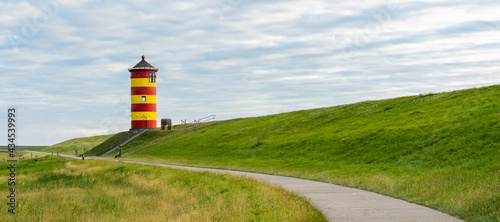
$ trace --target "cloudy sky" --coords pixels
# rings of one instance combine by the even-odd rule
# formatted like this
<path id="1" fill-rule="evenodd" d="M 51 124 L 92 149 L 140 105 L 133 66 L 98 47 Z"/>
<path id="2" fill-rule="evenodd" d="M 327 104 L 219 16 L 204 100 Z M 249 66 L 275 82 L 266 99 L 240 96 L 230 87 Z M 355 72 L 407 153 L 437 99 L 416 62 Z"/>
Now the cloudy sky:
<path id="1" fill-rule="evenodd" d="M 500 0 L 395 1 L 389 0 L 332 1 L 328 0 L 217 0 L 171 1 L 149 0 L 138 1 L 84 0 L 1 0 L 0 5 L 0 103 L 1 123 L 7 126 L 7 107 L 18 107 L 18 145 L 49 145 L 76 137 L 115 133 L 130 129 L 130 75 L 128 70 L 140 61 L 143 50 L 148 62 L 158 68 L 158 118 L 172 118 L 175 124 L 186 118 L 188 122 L 213 114 L 218 120 L 263 115 L 371 100 L 500 84 Z M 0 144 L 7 145 L 6 128 L 0 126 Z"/>

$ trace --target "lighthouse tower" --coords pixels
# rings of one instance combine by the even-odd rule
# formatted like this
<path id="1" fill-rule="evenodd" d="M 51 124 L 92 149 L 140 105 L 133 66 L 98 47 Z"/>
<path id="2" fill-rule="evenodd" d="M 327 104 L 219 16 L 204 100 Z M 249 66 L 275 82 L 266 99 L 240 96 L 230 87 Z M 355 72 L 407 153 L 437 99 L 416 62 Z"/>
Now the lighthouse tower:
<path id="1" fill-rule="evenodd" d="M 129 68 L 131 81 L 131 130 L 144 129 L 152 129 L 157 127 L 156 88 L 156 74 L 158 70 L 144 60 L 146 56 L 142 55 L 142 60 L 132 68 Z"/>

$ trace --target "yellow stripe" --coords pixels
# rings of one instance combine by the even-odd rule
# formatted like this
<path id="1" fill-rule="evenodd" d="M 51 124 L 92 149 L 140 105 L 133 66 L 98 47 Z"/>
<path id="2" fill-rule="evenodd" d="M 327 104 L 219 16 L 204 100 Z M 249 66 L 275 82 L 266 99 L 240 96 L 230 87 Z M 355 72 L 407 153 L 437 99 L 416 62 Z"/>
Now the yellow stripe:
<path id="1" fill-rule="evenodd" d="M 131 87 L 156 87 L 156 81 L 155 83 L 151 83 L 149 82 L 149 78 L 132 78 L 131 81 Z"/>
<path id="2" fill-rule="evenodd" d="M 131 98 L 131 104 L 155 104 L 156 102 L 156 95 L 132 95 Z M 145 96 L 146 98 L 145 102 L 142 101 L 142 97 Z"/>
<path id="3" fill-rule="evenodd" d="M 131 118 L 133 121 L 136 120 L 156 120 L 157 116 L 156 112 L 132 112 L 131 114 Z"/>

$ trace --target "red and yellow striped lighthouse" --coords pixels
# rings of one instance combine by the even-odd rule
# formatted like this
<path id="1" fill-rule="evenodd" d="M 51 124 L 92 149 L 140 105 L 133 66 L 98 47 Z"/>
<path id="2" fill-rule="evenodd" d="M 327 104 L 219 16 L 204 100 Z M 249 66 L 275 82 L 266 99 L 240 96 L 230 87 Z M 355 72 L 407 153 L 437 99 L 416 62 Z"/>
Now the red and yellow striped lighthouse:
<path id="1" fill-rule="evenodd" d="M 146 56 L 142 55 L 142 60 L 134 67 L 129 69 L 131 76 L 131 129 L 151 129 L 157 127 L 156 90 L 156 74 L 158 70 L 144 60 Z"/>

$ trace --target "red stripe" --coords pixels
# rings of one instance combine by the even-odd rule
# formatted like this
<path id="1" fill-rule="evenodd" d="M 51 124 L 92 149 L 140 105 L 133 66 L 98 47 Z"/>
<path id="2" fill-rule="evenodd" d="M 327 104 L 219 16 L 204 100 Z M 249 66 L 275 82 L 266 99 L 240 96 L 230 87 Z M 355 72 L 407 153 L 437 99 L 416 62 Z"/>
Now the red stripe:
<path id="1" fill-rule="evenodd" d="M 155 120 L 140 120 L 136 121 L 131 121 L 131 127 L 132 129 L 147 128 L 157 128 L 157 121 Z"/>
<path id="2" fill-rule="evenodd" d="M 153 71 L 158 71 L 156 70 L 133 70 L 132 72 L 131 70 L 131 74 L 130 78 L 149 78 L 149 73 L 152 72 L 157 73 Z"/>
<path id="3" fill-rule="evenodd" d="M 131 95 L 156 95 L 156 87 L 131 87 Z"/>
<path id="4" fill-rule="evenodd" d="M 131 112 L 155 112 L 157 111 L 157 107 L 156 104 L 131 104 Z"/>

